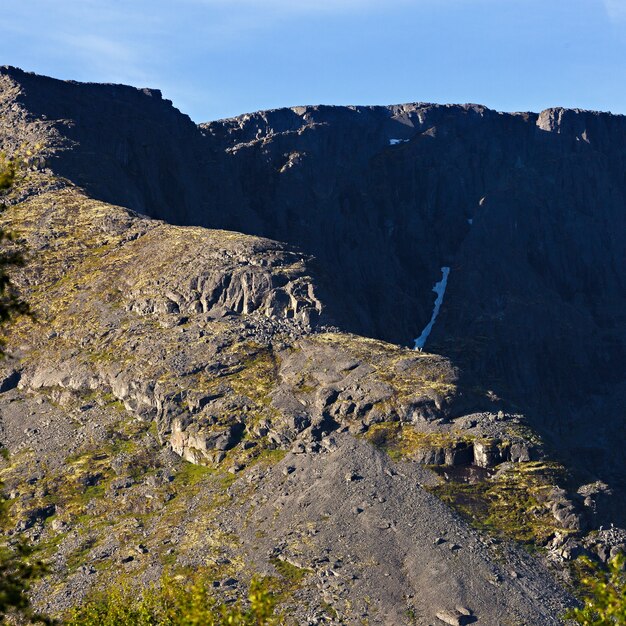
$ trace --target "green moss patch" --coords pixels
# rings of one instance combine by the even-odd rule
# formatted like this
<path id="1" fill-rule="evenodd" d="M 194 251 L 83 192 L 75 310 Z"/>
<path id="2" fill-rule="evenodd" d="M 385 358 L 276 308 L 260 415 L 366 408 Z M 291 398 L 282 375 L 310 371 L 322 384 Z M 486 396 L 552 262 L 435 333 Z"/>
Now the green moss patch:
<path id="1" fill-rule="evenodd" d="M 413 426 L 396 422 L 384 422 L 370 427 L 365 434 L 365 438 L 377 447 L 385 451 L 393 460 L 410 459 L 414 458 L 418 452 L 427 449 L 445 449 L 452 448 L 460 443 L 470 443 L 473 438 L 453 432 L 438 432 L 426 433 L 416 430 Z"/>
<path id="2" fill-rule="evenodd" d="M 506 470 L 499 473 L 492 479 L 472 484 L 449 482 L 428 488 L 431 492 L 452 506 L 477 527 L 495 535 L 514 540 L 530 545 L 544 546 L 556 531 L 567 532 L 558 527 L 549 509 L 544 504 L 548 492 L 553 489 L 558 480 L 564 478 L 564 469 L 559 464 L 535 462 L 517 464 Z"/>

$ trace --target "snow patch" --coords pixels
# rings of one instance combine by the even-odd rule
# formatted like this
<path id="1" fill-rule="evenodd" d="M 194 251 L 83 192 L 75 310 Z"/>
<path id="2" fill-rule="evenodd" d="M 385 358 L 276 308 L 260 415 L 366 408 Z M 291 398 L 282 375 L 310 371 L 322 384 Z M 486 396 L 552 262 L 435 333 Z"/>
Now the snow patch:
<path id="1" fill-rule="evenodd" d="M 390 139 L 389 142 L 390 145 L 399 145 L 397 144 L 405 143 L 409 141 L 409 139 Z"/>
<path id="2" fill-rule="evenodd" d="M 424 329 L 419 337 L 414 340 L 414 348 L 419 350 L 423 349 L 428 338 L 431 332 L 437 317 L 443 301 L 448 279 L 450 272 L 450 267 L 441 267 L 442 279 L 434 285 L 432 291 L 436 293 L 436 297 L 433 312 L 430 320 L 428 324 Z"/>

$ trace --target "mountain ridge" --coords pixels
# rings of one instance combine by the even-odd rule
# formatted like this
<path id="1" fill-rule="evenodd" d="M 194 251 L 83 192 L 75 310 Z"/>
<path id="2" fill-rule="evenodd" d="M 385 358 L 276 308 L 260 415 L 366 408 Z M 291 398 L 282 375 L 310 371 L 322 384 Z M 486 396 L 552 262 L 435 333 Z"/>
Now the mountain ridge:
<path id="1" fill-rule="evenodd" d="M 12 501 L 13 528 L 50 550 L 55 571 L 36 596 L 50 611 L 80 601 L 102 571 L 133 572 L 143 583 L 152 580 L 171 556 L 179 566 L 228 557 L 219 575 L 247 579 L 235 544 L 211 542 L 211 532 L 241 537 L 241 549 L 263 573 L 277 574 L 272 559 L 286 559 L 304 571 L 305 584 L 292 591 L 299 620 L 324 619 L 320 596 L 353 621 L 365 616 L 375 623 L 397 623 L 402 586 L 412 589 L 405 603 L 424 625 L 473 601 L 465 581 L 473 576 L 469 553 L 480 554 L 481 593 L 471 608 L 483 624 L 497 619 L 486 590 L 502 585 L 499 602 L 519 621 L 534 611 L 533 624 L 553 624 L 572 599 L 539 565 L 526 564 L 514 541 L 533 541 L 544 550 L 562 586 L 570 577 L 569 562 L 581 552 L 605 559 L 625 541 L 621 530 L 605 532 L 602 527 L 623 525 L 624 372 L 625 248 L 621 235 L 626 199 L 626 125 L 624 116 L 553 108 L 538 114 L 501 114 L 478 105 L 392 105 L 388 107 L 293 107 L 196 125 L 157 93 L 123 86 L 58 81 L 4 68 L 0 71 L 0 140 L 5 151 L 40 144 L 39 155 L 2 219 L 32 256 L 14 280 L 41 320 L 22 320 L 8 330 L 9 361 L 2 364 L 0 431 L 15 461 L 2 469 Z M 448 520 L 466 542 L 428 536 L 446 551 L 431 549 L 402 513 L 403 503 L 433 502 L 423 489 L 454 505 L 483 529 L 478 532 L 452 513 Z M 397 538 L 383 541 L 396 564 L 406 558 L 407 575 L 366 566 L 369 540 L 380 531 Z M 443 301 L 423 353 L 408 349 L 431 318 L 441 267 L 450 269 Z M 250 488 L 254 532 L 239 526 L 237 497 Z M 351 523 L 364 524 L 365 543 L 355 535 L 340 549 L 327 543 Z M 288 519 L 302 515 L 293 494 L 300 492 L 315 532 L 302 534 Z M 419 597 L 423 581 L 439 572 L 448 595 Z M 524 573 L 521 580 L 496 565 L 499 542 Z M 342 561 L 348 574 L 330 574 L 314 552 Z M 367 608 L 360 582 L 379 587 L 376 610 Z M 335 520 L 325 503 L 326 491 L 347 506 Z M 132 541 L 149 543 L 149 554 L 126 560 Z M 209 470 L 189 486 L 190 470 L 182 459 Z M 129 531 L 118 518 L 116 502 L 138 524 Z M 98 515 L 114 530 L 115 540 L 96 533 Z M 323 456 L 346 477 L 323 477 Z M 273 514 L 279 523 L 266 538 L 264 526 Z M 202 510 L 197 520 L 182 511 Z M 348 467 L 352 455 L 364 465 Z"/>

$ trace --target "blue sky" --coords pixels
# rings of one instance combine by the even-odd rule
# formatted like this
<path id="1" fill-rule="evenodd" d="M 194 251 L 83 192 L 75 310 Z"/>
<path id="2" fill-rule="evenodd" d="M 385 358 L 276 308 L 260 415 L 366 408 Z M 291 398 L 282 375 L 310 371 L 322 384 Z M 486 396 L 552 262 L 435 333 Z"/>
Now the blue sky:
<path id="1" fill-rule="evenodd" d="M 60 78 L 101 82 L 116 82 L 160 88 L 175 105 L 198 122 L 266 108 L 304 104 L 387 104 L 413 101 L 479 103 L 501 110 L 538 110 L 556 105 L 626 112 L 626 0 L 22 0 L 3 3 L 0 27 L 0 62 Z"/>

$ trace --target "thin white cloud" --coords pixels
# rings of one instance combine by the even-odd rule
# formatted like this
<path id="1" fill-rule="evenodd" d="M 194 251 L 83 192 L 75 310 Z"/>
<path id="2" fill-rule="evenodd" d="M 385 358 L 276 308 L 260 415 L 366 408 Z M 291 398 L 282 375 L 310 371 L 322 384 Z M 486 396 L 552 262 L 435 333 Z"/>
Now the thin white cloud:
<path id="1" fill-rule="evenodd" d="M 3 13 L 4 21 L 2 25 L 4 41 L 0 42 L 0 50 L 17 47 L 17 52 L 11 53 L 11 58 L 28 69 L 45 73 L 54 73 L 50 68 L 61 66 L 66 77 L 103 82 L 118 82 L 142 85 L 152 85 L 158 82 L 154 73 L 150 71 L 150 60 L 155 58 L 158 48 L 152 45 L 150 38 L 155 29 L 156 16 L 138 7 L 125 8 L 116 4 L 116 0 L 105 2 L 101 0 L 60 0 L 54 4 L 46 0 L 29 0 L 29 3 L 15 3 Z"/>
<path id="2" fill-rule="evenodd" d="M 217 7 L 244 8 L 275 12 L 279 11 L 286 14 L 319 13 L 345 13 L 360 10 L 375 9 L 379 8 L 389 10 L 389 0 L 190 0 L 194 3 Z M 395 0 L 393 7 L 397 8 L 402 5 L 419 4 L 425 0 Z"/>
<path id="3" fill-rule="evenodd" d="M 95 59 L 104 64 L 113 63 L 128 63 L 133 61 L 133 53 L 125 46 L 119 42 L 101 35 L 95 34 L 67 34 L 59 38 L 74 52 L 77 52 L 90 58 Z"/>
<path id="4" fill-rule="evenodd" d="M 604 0 L 604 4 L 607 12 L 610 18 L 614 20 L 626 20 L 626 0 Z"/>
<path id="5" fill-rule="evenodd" d="M 150 78 L 143 70 L 137 49 L 132 47 L 128 44 L 103 34 L 93 33 L 78 34 L 74 33 L 57 33 L 55 39 L 63 45 L 66 55 L 75 55 L 80 58 L 87 71 L 93 72 L 103 80 L 110 80 L 143 84 Z"/>
<path id="6" fill-rule="evenodd" d="M 212 18 L 200 26 L 203 33 L 210 36 L 210 40 L 204 45 L 216 47 L 229 44 L 252 33 L 270 29 L 283 21 L 309 17 L 328 17 L 352 15 L 360 13 L 390 10 L 389 0 L 184 0 L 188 4 L 205 11 Z M 435 4 L 439 2 L 463 2 L 469 0 L 394 0 L 393 10 L 402 10 L 402 7 Z"/>

